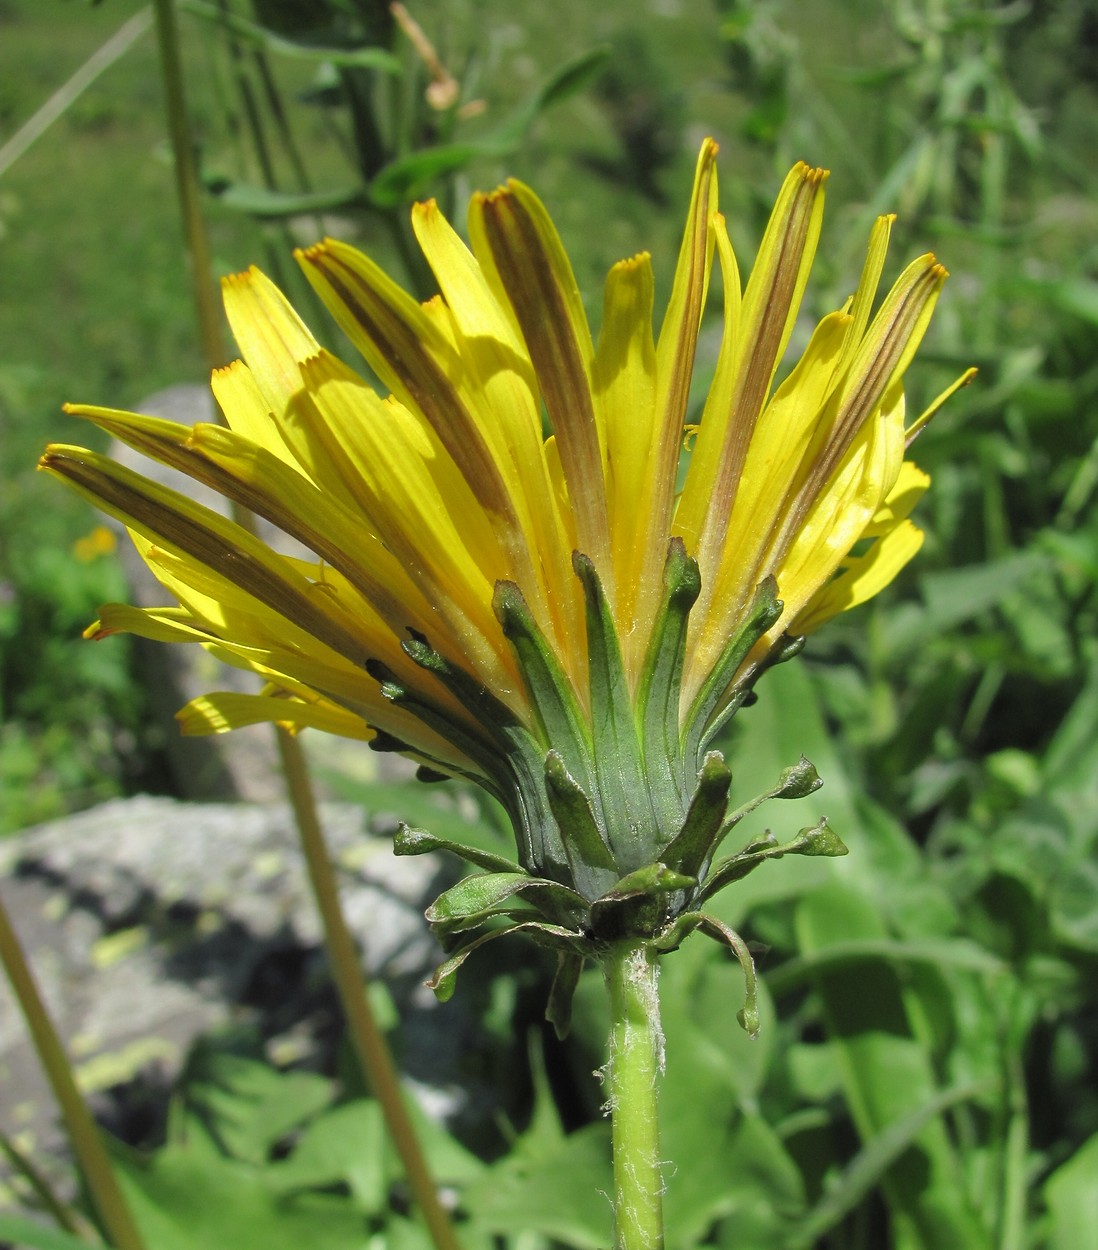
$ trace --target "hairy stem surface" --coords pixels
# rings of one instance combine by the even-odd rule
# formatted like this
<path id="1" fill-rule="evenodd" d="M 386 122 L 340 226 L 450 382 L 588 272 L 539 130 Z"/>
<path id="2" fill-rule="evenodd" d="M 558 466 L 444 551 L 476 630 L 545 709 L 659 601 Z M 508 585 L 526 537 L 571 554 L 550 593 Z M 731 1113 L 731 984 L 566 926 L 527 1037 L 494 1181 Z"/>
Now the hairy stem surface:
<path id="1" fill-rule="evenodd" d="M 657 1111 L 659 1083 L 663 1072 L 663 1038 L 659 1015 L 657 953 L 645 942 L 623 942 L 611 948 L 602 962 L 610 1002 L 611 1022 L 607 1084 L 612 1122 L 616 1250 L 663 1250 L 662 1177 L 660 1167 Z"/>

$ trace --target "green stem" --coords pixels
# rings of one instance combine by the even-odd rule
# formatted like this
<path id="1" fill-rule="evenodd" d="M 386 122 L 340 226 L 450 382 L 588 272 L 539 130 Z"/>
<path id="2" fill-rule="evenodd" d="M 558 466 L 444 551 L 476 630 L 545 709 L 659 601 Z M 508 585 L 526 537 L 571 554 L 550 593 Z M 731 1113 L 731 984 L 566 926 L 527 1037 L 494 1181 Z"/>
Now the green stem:
<path id="1" fill-rule="evenodd" d="M 78 1089 L 72 1070 L 59 1037 L 50 1019 L 6 910 L 0 900 L 0 957 L 22 1010 L 35 1047 L 61 1110 L 72 1148 L 103 1229 L 116 1250 L 146 1250 L 112 1169 L 103 1141 Z"/>
<path id="2" fill-rule="evenodd" d="M 220 309 L 210 277 L 212 268 L 200 200 L 200 186 L 187 107 L 181 54 L 173 0 L 154 0 L 168 123 L 173 152 L 176 181 L 186 243 L 190 258 L 192 287 L 206 362 L 211 369 L 226 363 L 221 327 Z"/>
<path id="3" fill-rule="evenodd" d="M 662 1178 L 660 1167 L 657 1108 L 659 1084 L 663 1068 L 663 1038 L 659 1015 L 657 952 L 646 942 L 624 942 L 611 947 L 603 959 L 603 970 L 610 1002 L 611 1022 L 607 1083 L 612 1119 L 616 1250 L 661 1250 L 663 1245 Z"/>
<path id="4" fill-rule="evenodd" d="M 353 940 L 341 910 L 336 883 L 321 830 L 306 763 L 300 744 L 289 732 L 278 729 L 278 745 L 313 890 L 322 920 L 329 963 L 349 1026 L 351 1038 L 365 1074 L 380 1105 L 391 1138 L 401 1158 L 412 1195 L 420 1209 L 437 1250 L 460 1250 L 449 1217 L 442 1205 L 407 1110 L 391 1053 L 369 1003 L 364 975 Z"/>

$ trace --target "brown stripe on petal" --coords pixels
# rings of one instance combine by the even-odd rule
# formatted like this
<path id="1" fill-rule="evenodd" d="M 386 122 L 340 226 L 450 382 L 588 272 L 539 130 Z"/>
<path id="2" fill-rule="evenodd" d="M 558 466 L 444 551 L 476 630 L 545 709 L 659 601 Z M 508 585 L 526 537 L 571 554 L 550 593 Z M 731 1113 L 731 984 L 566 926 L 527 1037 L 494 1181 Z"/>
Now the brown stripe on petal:
<path id="1" fill-rule="evenodd" d="M 391 582 L 371 572 L 369 557 L 389 564 L 381 550 L 381 543 L 364 514 L 349 515 L 338 498 L 326 493 L 266 449 L 244 439 L 222 426 L 201 424 L 194 427 L 118 411 L 66 404 L 65 411 L 88 419 L 134 449 L 199 481 L 233 502 L 282 529 L 340 572 L 376 609 L 399 636 L 408 623 L 421 618 Z M 331 535 L 355 533 L 355 551 L 345 550 Z M 235 459 L 240 467 L 234 472 L 223 461 Z"/>
<path id="2" fill-rule="evenodd" d="M 495 459 L 442 364 L 432 355 L 414 326 L 376 290 L 324 243 L 298 253 L 301 262 L 320 277 L 336 300 L 329 306 L 356 344 L 364 335 L 373 351 L 366 354 L 374 365 L 373 352 L 385 360 L 382 375 L 395 392 L 424 414 L 484 508 L 496 515 L 514 521 L 513 504 Z"/>
<path id="3" fill-rule="evenodd" d="M 843 397 L 829 431 L 821 431 L 821 442 L 800 486 L 792 485 L 780 514 L 779 527 L 769 546 L 769 567 L 779 567 L 794 543 L 806 516 L 849 450 L 867 420 L 873 416 L 906 359 L 910 359 L 926 327 L 934 303 L 948 273 L 930 254 L 911 264 L 889 294 L 868 331 L 852 367 L 852 373 L 842 392 Z M 826 412 L 820 421 L 827 422 Z"/>
<path id="4" fill-rule="evenodd" d="M 851 378 L 836 416 L 827 445 L 812 466 L 807 480 L 799 493 L 798 505 L 809 506 L 846 454 L 865 422 L 880 404 L 902 358 L 912 350 L 911 340 L 929 306 L 936 298 L 947 276 L 947 270 L 928 255 L 924 269 L 894 300 L 887 300 L 868 331 L 867 340 L 877 340 L 878 348 L 865 359 L 859 372 Z"/>
<path id="5" fill-rule="evenodd" d="M 368 657 L 361 642 L 306 594 L 307 583 L 297 586 L 276 571 L 260 552 L 247 549 L 252 544 L 246 532 L 211 513 L 218 523 L 217 529 L 205 526 L 196 516 L 189 516 L 143 490 L 145 480 L 80 448 L 49 447 L 39 461 L 40 467 L 68 481 L 108 513 L 180 551 L 225 578 L 356 665 L 363 665 Z M 208 511 L 190 503 L 195 513 Z M 271 562 L 279 558 L 268 552 Z M 233 530 L 240 532 L 235 542 Z"/>
<path id="6" fill-rule="evenodd" d="M 589 374 L 591 344 L 582 344 L 562 279 L 575 285 L 570 270 L 562 274 L 563 252 L 554 257 L 542 232 L 548 224 L 536 220 L 522 188 L 512 183 L 507 188 L 479 198 L 487 238 L 495 265 L 520 326 L 556 438 L 570 498 L 576 516 L 578 546 L 592 555 L 604 576 L 610 576 L 608 515 L 602 459 Z"/>
<path id="7" fill-rule="evenodd" d="M 386 581 L 370 567 L 393 563 L 365 515 L 348 513 L 338 498 L 327 495 L 290 467 L 259 446 L 248 447 L 232 433 L 219 426 L 197 426 L 184 445 L 167 449 L 146 444 L 127 429 L 113 430 L 124 441 L 202 482 L 232 501 L 270 522 L 298 541 L 341 574 L 368 601 L 399 636 L 410 620 L 418 621 L 421 615 L 409 600 L 409 585 L 393 584 L 391 567 Z M 243 465 L 252 467 L 249 475 L 228 468 L 221 460 L 235 455 Z M 354 533 L 355 550 L 346 550 L 333 535 Z"/>
<path id="8" fill-rule="evenodd" d="M 802 164 L 796 168 L 800 178 L 785 219 L 783 233 L 774 253 L 774 262 L 759 279 L 765 284 L 765 302 L 756 326 L 741 320 L 740 332 L 744 345 L 731 402 L 728 426 L 707 527 L 728 524 L 753 432 L 764 404 L 787 337 L 799 287 L 803 282 L 805 261 L 816 205 L 827 177 L 827 171 Z M 756 276 L 753 271 L 745 296 L 744 313 L 749 316 Z"/>

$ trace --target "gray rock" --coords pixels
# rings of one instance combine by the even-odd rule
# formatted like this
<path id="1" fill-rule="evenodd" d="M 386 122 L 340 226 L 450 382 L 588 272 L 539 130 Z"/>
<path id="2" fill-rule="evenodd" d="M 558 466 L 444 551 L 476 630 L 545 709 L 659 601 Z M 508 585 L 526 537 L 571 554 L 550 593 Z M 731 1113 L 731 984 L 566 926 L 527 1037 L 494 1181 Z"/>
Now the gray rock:
<path id="1" fill-rule="evenodd" d="M 126 1130 L 119 1118 L 171 1085 L 193 1040 L 209 1029 L 251 1023 L 266 1040 L 271 1058 L 325 1063 L 320 1052 L 341 1029 L 320 951 L 321 933 L 291 815 L 286 805 L 196 804 L 140 796 L 32 828 L 0 844 L 0 892 L 31 963 L 43 997 L 96 1112 L 115 1129 Z M 435 892 L 440 866 L 435 857 L 396 858 L 387 839 L 368 834 L 361 809 L 347 804 L 323 804 L 321 814 L 344 905 L 370 976 L 384 981 L 397 1003 L 413 1042 L 408 1049 L 440 1058 L 454 1049 L 441 1042 L 434 1000 L 421 981 L 442 956 L 421 914 Z M 64 1151 L 53 1102 L 7 980 L 0 980 L 0 1121 L 35 1158 L 57 1169 Z M 435 1064 L 436 1092 L 447 1084 L 446 1063 Z"/>

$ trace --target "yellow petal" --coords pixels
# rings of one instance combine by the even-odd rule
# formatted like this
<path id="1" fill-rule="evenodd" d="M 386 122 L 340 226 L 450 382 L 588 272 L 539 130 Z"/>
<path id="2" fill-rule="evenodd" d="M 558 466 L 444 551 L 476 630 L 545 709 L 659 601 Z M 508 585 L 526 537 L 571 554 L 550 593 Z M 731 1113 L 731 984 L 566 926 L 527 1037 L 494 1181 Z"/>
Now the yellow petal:
<path id="1" fill-rule="evenodd" d="M 453 345 L 464 366 L 459 379 L 463 405 L 476 413 L 495 462 L 503 467 L 522 541 L 507 540 L 511 565 L 529 606 L 562 645 L 578 626 L 578 603 L 563 520 L 550 484 L 543 448 L 540 398 L 532 363 L 509 307 L 499 299 L 476 259 L 446 220 L 434 201 L 413 207 L 412 222 L 421 247 L 439 283 L 453 326 Z"/>
<path id="2" fill-rule="evenodd" d="M 323 491 L 296 469 L 296 461 L 284 459 L 225 428 L 202 423 L 194 427 L 110 409 L 68 405 L 67 412 L 88 418 L 115 437 L 147 455 L 190 476 L 274 524 L 336 567 L 377 607 L 398 633 L 409 627 L 422 628 L 432 613 L 429 605 L 415 590 L 404 569 L 368 527 L 368 517 L 351 512 L 338 495 Z"/>
<path id="3" fill-rule="evenodd" d="M 794 322 L 812 264 L 822 219 L 826 171 L 799 164 L 787 176 L 766 230 L 742 300 L 730 357 L 712 388 L 687 475 L 676 523 L 682 531 L 699 535 L 694 550 L 702 572 L 703 594 L 707 582 L 712 586 L 752 437 Z M 731 249 L 718 233 L 727 285 L 733 279 Z"/>
<path id="4" fill-rule="evenodd" d="M 889 532 L 900 521 L 907 518 L 930 485 L 930 477 L 910 461 L 904 461 L 895 484 L 862 534 L 862 538 L 879 537 Z"/>
<path id="5" fill-rule="evenodd" d="M 363 663 L 368 657 L 354 623 L 331 600 L 326 601 L 266 545 L 229 520 L 93 452 L 80 448 L 52 444 L 40 459 L 40 467 L 60 477 L 109 514 L 150 539 L 208 567 L 226 571 L 233 581 L 278 615 L 297 622 L 302 628 L 354 662 Z"/>
<path id="6" fill-rule="evenodd" d="M 785 519 L 795 487 L 805 471 L 802 467 L 812 447 L 820 414 L 834 385 L 849 322 L 849 315 L 833 312 L 818 325 L 802 357 L 775 394 L 754 429 L 717 566 L 710 569 L 708 592 L 704 574 L 702 593 L 707 610 L 696 619 L 713 616 L 713 637 L 730 636 L 756 589 L 767 572 L 766 561 Z M 693 536 L 683 533 L 688 546 Z"/>
<path id="7" fill-rule="evenodd" d="M 671 529 L 680 448 L 687 411 L 698 333 L 707 295 L 714 242 L 714 222 L 718 219 L 717 144 L 710 138 L 703 140 L 697 160 L 691 196 L 670 299 L 660 330 L 656 351 L 657 385 L 650 421 L 641 416 L 637 436 L 649 450 L 650 472 L 639 483 L 637 510 L 639 539 L 643 546 L 644 562 L 637 574 L 636 615 L 643 626 L 650 619 L 661 591 L 662 573 Z"/>
<path id="8" fill-rule="evenodd" d="M 369 740 L 376 734 L 359 718 L 324 702 L 309 703 L 275 696 L 245 694 L 233 692 L 214 692 L 191 701 L 177 715 L 182 733 L 188 736 L 215 734 L 258 723 L 272 722 L 294 730 L 309 727 L 352 739 Z"/>
<path id="9" fill-rule="evenodd" d="M 415 738 L 416 721 L 384 697 L 376 680 L 291 622 L 275 616 L 245 593 L 205 567 L 173 555 L 133 534 L 135 545 L 155 575 L 185 606 L 185 610 L 161 609 L 139 610 L 113 604 L 103 608 L 98 633 L 121 630 L 155 638 L 170 630 L 177 641 L 196 641 L 228 664 L 250 670 L 305 699 L 319 691 L 336 704 L 406 740 L 427 741 L 436 755 L 439 746 L 430 730 L 426 739 Z M 384 663 L 400 683 L 417 690 L 445 712 L 454 723 L 476 728 L 463 706 L 430 675 L 419 669 L 366 605 L 359 605 L 359 619 L 368 637 L 371 657 Z M 329 571 L 289 561 L 303 576 L 323 577 L 326 589 L 345 600 L 354 593 Z"/>
<path id="10" fill-rule="evenodd" d="M 906 268 L 889 293 L 854 355 L 840 393 L 836 398 L 834 419 L 821 419 L 821 437 L 826 439 L 801 492 L 801 501 L 813 497 L 846 453 L 864 424 L 878 408 L 891 388 L 900 382 L 927 328 L 947 273 L 931 254 L 918 259 Z"/>
<path id="11" fill-rule="evenodd" d="M 706 400 L 700 425 L 696 427 L 687 476 L 675 515 L 674 532 L 684 540 L 689 552 L 698 553 L 708 512 L 713 501 L 702 483 L 707 483 L 710 491 L 718 469 L 722 430 L 726 429 L 729 417 L 728 398 L 734 391 L 739 354 L 739 331 L 742 297 L 738 266 L 723 215 L 717 214 L 713 232 L 723 280 L 723 333 L 713 379 Z M 712 577 L 712 555 L 706 560 L 706 573 Z M 709 431 L 702 441 L 702 429 Z"/>
<path id="12" fill-rule="evenodd" d="M 875 541 L 866 553 L 849 561 L 843 572 L 819 591 L 793 621 L 790 627 L 791 633 L 804 634 L 812 632 L 837 614 L 863 603 L 883 590 L 915 555 L 923 544 L 924 533 L 907 519 L 893 527 L 887 534 Z"/>
<path id="13" fill-rule="evenodd" d="M 827 582 L 861 537 L 896 482 L 903 454 L 903 398 L 897 387 L 888 411 L 865 426 L 807 515 L 787 554 L 774 553 L 768 557 L 769 567 L 776 575 L 786 611 L 780 626 L 784 630 L 823 583 Z"/>
<path id="14" fill-rule="evenodd" d="M 603 322 L 592 375 L 594 395 L 606 441 L 608 505 L 612 538 L 612 554 L 619 586 L 618 616 L 631 648 L 642 653 L 644 643 L 637 635 L 647 630 L 629 630 L 629 623 L 636 619 L 639 582 L 647 556 L 648 537 L 643 519 L 645 485 L 655 472 L 646 424 L 655 409 L 656 355 L 652 329 L 654 286 L 650 258 L 646 253 L 612 267 L 605 288 Z"/>
<path id="15" fill-rule="evenodd" d="M 474 248 L 482 266 L 493 270 L 514 311 L 539 382 L 546 410 L 556 438 L 581 549 L 595 561 L 608 588 L 614 581 L 609 555 L 609 528 L 605 484 L 605 448 L 596 418 L 591 379 L 594 350 L 588 325 L 572 269 L 547 211 L 531 190 L 513 179 L 504 190 L 475 197 L 469 220 Z"/>
<path id="16" fill-rule="evenodd" d="M 301 472 L 326 492 L 339 498 L 347 507 L 355 507 L 353 492 L 346 483 L 342 432 L 328 427 L 312 403 L 300 376 L 300 364 L 321 349 L 281 292 L 255 267 L 222 281 L 226 313 L 262 400 L 272 410 L 283 440 Z M 264 445 L 261 429 L 255 430 L 261 436 L 257 441 Z M 229 394 L 227 401 L 237 398 Z"/>
<path id="17" fill-rule="evenodd" d="M 439 324 L 364 255 L 344 244 L 328 240 L 296 255 L 306 275 L 337 320 L 383 382 L 408 410 L 423 414 L 473 490 L 480 506 L 517 530 L 513 503 L 503 467 L 496 459 L 481 424 L 463 402 L 457 382 L 465 368 Z"/>
<path id="18" fill-rule="evenodd" d="M 140 609 L 127 604 L 109 603 L 100 607 L 100 617 L 84 631 L 84 638 L 98 640 L 117 633 L 128 633 L 154 641 L 169 642 L 204 642 L 210 640 L 210 635 L 202 630 L 189 612 L 180 608 L 158 608 Z"/>
<path id="19" fill-rule="evenodd" d="M 284 439 L 284 423 L 276 419 L 270 405 L 264 397 L 252 373 L 242 361 L 236 361 L 224 368 L 214 370 L 211 379 L 211 388 L 228 425 L 236 434 L 264 448 L 270 453 L 301 472 L 305 472 L 305 467 Z"/>
<path id="20" fill-rule="evenodd" d="M 491 606 L 496 578 L 506 575 L 507 564 L 487 515 L 479 508 L 469 486 L 431 432 L 395 401 L 381 401 L 332 357 L 321 354 L 302 368 L 317 405 L 334 421 L 347 425 L 355 412 L 368 414 L 360 424 L 353 451 L 383 542 L 409 572 L 445 629 L 440 638 L 437 626 L 427 630 L 431 643 L 456 659 L 464 656 L 489 687 L 518 687 L 515 665 Z"/>
<path id="21" fill-rule="evenodd" d="M 863 270 L 850 309 L 851 318 L 847 350 L 844 354 L 843 367 L 849 364 L 855 350 L 862 340 L 872 311 L 885 261 L 892 227 L 895 221 L 895 214 L 888 214 L 877 218 L 872 229 Z"/>

